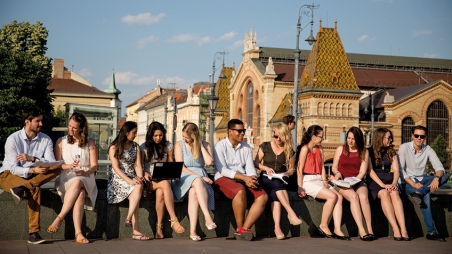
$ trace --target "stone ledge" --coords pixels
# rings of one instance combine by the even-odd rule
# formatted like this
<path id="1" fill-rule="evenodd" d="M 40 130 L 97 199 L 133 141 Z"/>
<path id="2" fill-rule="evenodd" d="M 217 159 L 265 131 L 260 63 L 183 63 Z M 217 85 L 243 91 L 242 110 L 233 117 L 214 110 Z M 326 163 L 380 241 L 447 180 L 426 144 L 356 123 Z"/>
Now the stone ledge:
<path id="1" fill-rule="evenodd" d="M 114 205 L 107 205 L 105 189 L 99 189 L 98 197 L 95 211 L 86 211 L 83 220 L 83 231 L 88 238 L 124 238 L 131 237 L 131 229 L 125 227 L 123 222 L 127 213 L 128 201 Z M 302 199 L 290 192 L 290 202 L 295 211 L 303 219 L 303 224 L 299 226 L 291 226 L 287 220 L 287 214 L 283 208 L 281 219 L 281 227 L 286 236 L 317 236 L 317 227 L 319 223 L 324 202 L 310 198 Z M 28 233 L 28 223 L 27 202 L 21 202 L 18 206 L 14 202 L 10 194 L 5 192 L 0 195 L 0 219 L 1 223 L 0 240 L 26 240 Z M 47 226 L 51 224 L 62 207 L 62 201 L 54 189 L 42 189 L 41 224 L 41 236 L 46 239 L 74 239 L 74 232 L 71 211 L 66 217 L 60 228 L 59 232 L 55 234 L 46 233 Z M 203 237 L 232 237 L 236 227 L 231 205 L 231 201 L 224 197 L 221 193 L 215 192 L 216 210 L 211 212 L 218 227 L 214 230 L 207 230 L 202 213 L 200 212 L 197 230 L 198 234 Z M 434 219 L 439 233 L 445 236 L 452 236 L 452 195 L 435 195 L 432 199 L 432 207 Z M 406 196 L 402 195 L 408 231 L 411 236 L 422 237 L 426 231 L 420 208 L 409 201 Z M 141 200 L 140 205 L 140 227 L 142 232 L 152 237 L 154 236 L 156 222 L 155 205 L 155 196 L 151 194 Z M 392 229 L 382 211 L 379 200 L 371 200 L 372 214 L 372 220 L 375 236 L 384 237 L 392 235 Z M 187 199 L 183 202 L 175 204 L 176 214 L 186 230 L 183 234 L 176 234 L 171 229 L 168 215 L 165 216 L 163 230 L 165 237 L 189 237 L 189 224 L 187 212 Z M 252 229 L 256 236 L 263 237 L 274 236 L 274 226 L 269 203 L 267 208 Z M 346 234 L 353 236 L 358 236 L 358 231 L 351 214 L 348 201 L 344 201 L 343 208 L 342 230 Z M 330 228 L 333 228 L 333 221 L 330 221 Z"/>

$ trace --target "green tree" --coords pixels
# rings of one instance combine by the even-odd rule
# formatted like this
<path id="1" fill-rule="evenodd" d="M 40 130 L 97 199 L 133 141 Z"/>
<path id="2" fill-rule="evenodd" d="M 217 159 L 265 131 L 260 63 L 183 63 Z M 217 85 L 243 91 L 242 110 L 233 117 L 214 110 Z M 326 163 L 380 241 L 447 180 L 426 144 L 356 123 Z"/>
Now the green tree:
<path id="1" fill-rule="evenodd" d="M 16 20 L 9 24 L 4 25 L 0 30 L 0 145 L 0 158 L 3 159 L 5 141 L 10 134 L 22 128 L 24 124 L 22 120 L 22 111 L 28 107 L 40 107 L 44 112 L 44 124 L 42 132 L 51 135 L 51 130 L 54 125 L 54 111 L 52 103 L 53 99 L 51 95 L 52 91 L 48 89 L 52 72 L 51 59 L 45 56 L 48 31 L 41 22 L 37 22 L 33 25 L 27 22 L 18 23 Z"/>
<path id="2" fill-rule="evenodd" d="M 434 142 L 430 145 L 432 148 L 436 153 L 438 157 L 446 171 L 449 171 L 451 166 L 451 155 L 449 151 L 447 149 L 447 144 L 443 136 L 442 135 L 438 135 Z M 432 170 L 433 170 L 432 166 L 429 161 L 428 166 L 428 168 Z"/>

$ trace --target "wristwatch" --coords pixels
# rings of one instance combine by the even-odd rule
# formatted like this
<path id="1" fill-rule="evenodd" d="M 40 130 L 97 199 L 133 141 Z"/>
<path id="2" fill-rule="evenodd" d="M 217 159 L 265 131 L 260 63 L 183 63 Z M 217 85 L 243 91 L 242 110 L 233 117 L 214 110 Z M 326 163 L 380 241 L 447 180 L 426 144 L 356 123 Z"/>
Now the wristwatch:
<path id="1" fill-rule="evenodd" d="M 37 160 L 38 160 L 40 159 L 34 156 L 33 157 L 32 163 L 33 161 L 33 163 Z"/>

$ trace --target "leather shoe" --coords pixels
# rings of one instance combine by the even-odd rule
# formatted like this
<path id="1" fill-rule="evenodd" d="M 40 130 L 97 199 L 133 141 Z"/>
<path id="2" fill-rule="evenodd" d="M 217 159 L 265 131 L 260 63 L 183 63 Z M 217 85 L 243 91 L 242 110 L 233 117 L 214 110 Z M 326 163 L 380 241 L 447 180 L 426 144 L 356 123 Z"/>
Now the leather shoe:
<path id="1" fill-rule="evenodd" d="M 403 237 L 394 237 L 394 240 L 397 241 L 403 241 Z"/>
<path id="2" fill-rule="evenodd" d="M 10 191 L 12 195 L 13 199 L 16 204 L 19 204 L 21 200 L 25 197 L 26 191 L 25 187 L 21 186 L 17 187 L 15 187 L 10 189 Z"/>
<path id="3" fill-rule="evenodd" d="M 332 237 L 336 239 L 349 241 L 351 240 L 349 236 L 345 236 L 344 234 L 344 236 L 340 236 L 333 232 L 333 233 Z"/>
<path id="4" fill-rule="evenodd" d="M 325 237 L 326 238 L 332 238 L 333 236 L 333 235 L 325 233 L 320 227 L 318 227 L 318 231 L 320 234 L 321 235 Z"/>
<path id="5" fill-rule="evenodd" d="M 445 239 L 443 237 L 439 236 L 437 232 L 435 232 L 431 234 L 427 234 L 426 237 L 428 240 L 432 240 L 441 242 L 445 242 Z"/>
<path id="6" fill-rule="evenodd" d="M 402 240 L 405 241 L 411 241 L 411 239 L 408 235 L 408 237 L 403 237 L 402 235 Z"/>

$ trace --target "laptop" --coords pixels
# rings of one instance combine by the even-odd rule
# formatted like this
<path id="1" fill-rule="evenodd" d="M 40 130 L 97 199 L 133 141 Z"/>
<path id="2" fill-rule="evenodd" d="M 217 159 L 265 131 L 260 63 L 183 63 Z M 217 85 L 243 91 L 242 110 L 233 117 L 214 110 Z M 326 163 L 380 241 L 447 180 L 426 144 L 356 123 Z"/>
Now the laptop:
<path id="1" fill-rule="evenodd" d="M 180 179 L 181 174 L 183 166 L 183 162 L 156 162 L 155 164 L 154 162 L 154 167 L 152 175 L 152 180 L 165 180 Z"/>

